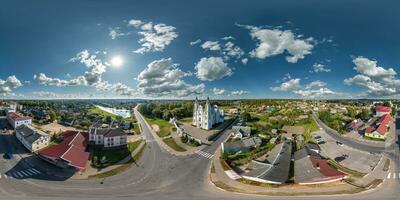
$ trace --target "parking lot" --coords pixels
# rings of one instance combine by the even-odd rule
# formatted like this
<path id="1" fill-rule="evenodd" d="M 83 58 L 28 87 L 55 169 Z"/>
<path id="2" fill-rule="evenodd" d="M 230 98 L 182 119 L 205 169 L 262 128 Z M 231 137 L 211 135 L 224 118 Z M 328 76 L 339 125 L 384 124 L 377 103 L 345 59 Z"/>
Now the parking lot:
<path id="1" fill-rule="evenodd" d="M 376 154 L 362 151 L 349 147 L 338 142 L 330 136 L 325 132 L 325 131 L 321 130 L 314 133 L 313 135 L 318 141 L 324 155 L 338 162 L 343 166 L 363 173 L 367 173 L 371 172 L 378 163 L 382 156 L 381 154 Z"/>

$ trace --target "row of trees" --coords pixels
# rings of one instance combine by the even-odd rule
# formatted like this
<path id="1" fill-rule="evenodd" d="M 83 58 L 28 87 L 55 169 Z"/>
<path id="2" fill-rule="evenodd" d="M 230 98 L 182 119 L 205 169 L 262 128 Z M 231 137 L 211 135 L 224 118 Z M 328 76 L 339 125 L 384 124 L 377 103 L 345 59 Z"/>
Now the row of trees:
<path id="1" fill-rule="evenodd" d="M 172 102 L 168 102 L 166 103 L 157 103 L 159 104 L 151 103 L 142 105 L 139 107 L 139 111 L 144 115 L 148 117 L 158 118 L 161 119 L 168 120 L 173 117 L 180 119 L 187 117 L 191 117 L 193 114 L 193 103 L 189 102 L 178 103 Z"/>

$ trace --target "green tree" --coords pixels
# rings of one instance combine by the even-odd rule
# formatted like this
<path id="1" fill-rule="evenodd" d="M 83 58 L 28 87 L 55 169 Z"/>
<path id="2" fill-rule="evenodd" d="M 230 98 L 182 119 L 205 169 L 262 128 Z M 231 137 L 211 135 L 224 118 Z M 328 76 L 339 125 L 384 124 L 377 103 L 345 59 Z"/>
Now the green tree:
<path id="1" fill-rule="evenodd" d="M 49 116 L 52 122 L 54 122 L 57 118 L 56 113 L 54 111 L 50 111 L 49 114 Z"/>
<path id="2" fill-rule="evenodd" d="M 245 122 L 251 121 L 251 116 L 248 112 L 244 112 L 240 114 L 240 119 Z"/>

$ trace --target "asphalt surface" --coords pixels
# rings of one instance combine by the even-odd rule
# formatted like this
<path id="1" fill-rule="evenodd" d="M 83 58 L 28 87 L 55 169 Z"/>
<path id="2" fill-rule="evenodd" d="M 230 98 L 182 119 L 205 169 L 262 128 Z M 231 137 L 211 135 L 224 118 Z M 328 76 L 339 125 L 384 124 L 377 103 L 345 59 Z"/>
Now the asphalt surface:
<path id="1" fill-rule="evenodd" d="M 107 199 L 158 199 L 162 200 L 177 199 L 194 199 L 203 200 L 214 199 L 218 200 L 225 199 L 297 199 L 301 200 L 320 199 L 364 199 L 399 200 L 400 183 L 398 179 L 387 179 L 380 188 L 376 190 L 353 195 L 319 196 L 310 196 L 288 197 L 253 195 L 240 194 L 223 191 L 213 186 L 209 181 L 208 176 L 211 160 L 198 154 L 184 157 L 173 156 L 159 147 L 140 115 L 135 113 L 139 122 L 142 126 L 143 130 L 143 135 L 148 142 L 144 153 L 136 165 L 117 175 L 103 179 L 81 180 L 73 180 L 59 181 L 45 175 L 40 175 L 41 177 L 33 177 L 20 179 L 0 177 L 0 199 L 42 200 L 49 199 L 53 200 L 76 199 L 94 199 L 98 200 Z M 13 170 L 24 170 L 31 167 L 22 162 L 15 159 L 10 160 L 6 160 L 0 157 L 0 174 L 11 172 Z M 399 149 L 397 144 L 395 148 L 389 149 L 385 147 L 384 151 L 393 161 L 394 167 L 390 170 L 399 174 Z M 227 137 L 227 133 L 224 133 L 216 142 L 206 148 L 202 151 L 212 154 L 214 153 L 223 139 Z M 7 141 L 10 138 L 0 134 L 0 154 L 8 150 Z M 399 134 L 398 129 L 395 134 Z"/>

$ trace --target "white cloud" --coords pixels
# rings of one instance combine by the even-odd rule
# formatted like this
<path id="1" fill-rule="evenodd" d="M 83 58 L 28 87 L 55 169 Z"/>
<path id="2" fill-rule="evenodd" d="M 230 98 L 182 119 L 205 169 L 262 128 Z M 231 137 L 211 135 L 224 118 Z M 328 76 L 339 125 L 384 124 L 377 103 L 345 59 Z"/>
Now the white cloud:
<path id="1" fill-rule="evenodd" d="M 272 87 L 271 90 L 275 92 L 280 91 L 292 91 L 297 90 L 301 88 L 300 81 L 300 79 L 298 78 L 294 79 L 291 79 L 286 82 L 281 83 L 281 85 L 277 87 Z"/>
<path id="2" fill-rule="evenodd" d="M 204 42 L 201 46 L 203 49 L 207 49 L 213 51 L 217 51 L 221 50 L 221 49 L 220 45 L 218 41 L 208 41 Z"/>
<path id="3" fill-rule="evenodd" d="M 273 56 L 281 54 L 287 53 L 286 60 L 291 63 L 296 63 L 300 59 L 304 59 L 305 55 L 311 54 L 311 50 L 313 49 L 314 45 L 313 46 L 314 39 L 310 37 L 311 38 L 301 38 L 300 36 L 296 36 L 291 30 L 285 30 L 273 29 L 261 28 L 253 26 L 243 25 L 238 25 L 238 26 L 246 28 L 250 30 L 250 35 L 253 39 L 257 39 L 258 43 L 256 48 L 250 52 L 250 56 L 262 59 Z"/>
<path id="4" fill-rule="evenodd" d="M 198 40 L 192 41 L 190 43 L 191 47 L 192 46 L 197 44 L 201 42 L 201 39 L 196 39 Z"/>
<path id="5" fill-rule="evenodd" d="M 233 42 L 229 41 L 224 45 L 223 53 L 226 55 L 231 56 L 229 57 L 234 57 L 238 59 L 242 57 L 245 53 L 244 52 L 240 47 L 236 46 L 235 45 Z"/>
<path id="6" fill-rule="evenodd" d="M 226 36 L 220 39 L 224 40 L 234 40 L 236 39 L 232 36 Z"/>
<path id="7" fill-rule="evenodd" d="M 92 86 L 101 91 L 111 91 L 117 94 L 125 96 L 132 96 L 137 94 L 137 91 L 124 84 L 120 83 L 111 84 L 106 81 L 102 81 L 102 76 L 106 71 L 107 65 L 100 60 L 96 55 L 91 55 L 88 50 L 83 50 L 74 57 L 69 60 L 72 62 L 79 62 L 85 65 L 88 69 L 84 74 L 72 79 L 67 80 L 56 78 L 49 77 L 43 73 L 35 74 L 34 77 L 35 80 L 44 85 L 61 87 L 68 86 Z"/>
<path id="8" fill-rule="evenodd" d="M 161 23 L 152 25 L 154 24 L 151 22 L 144 22 L 140 20 L 133 19 L 129 21 L 128 26 L 132 26 L 136 28 L 140 28 L 140 32 L 139 30 L 138 33 L 141 37 L 139 41 L 141 47 L 133 51 L 134 53 L 138 53 L 142 54 L 147 52 L 151 52 L 162 51 L 169 45 L 170 45 L 173 40 L 178 37 L 178 34 L 175 27 Z"/>
<path id="9" fill-rule="evenodd" d="M 144 24 L 144 22 L 140 20 L 132 19 L 130 21 L 129 19 L 128 26 L 133 26 L 137 28 L 142 25 Z"/>
<path id="10" fill-rule="evenodd" d="M 301 79 L 297 78 L 291 78 L 290 74 L 288 74 L 281 80 L 288 80 L 288 81 L 281 83 L 281 85 L 277 87 L 271 87 L 271 90 L 275 92 L 291 92 L 304 98 L 309 98 L 324 97 L 328 96 L 337 95 L 339 94 L 325 87 L 327 84 L 324 82 L 318 80 L 309 83 L 304 86 L 300 83 Z"/>
<path id="11" fill-rule="evenodd" d="M 302 97 L 313 98 L 320 97 L 324 97 L 330 95 L 332 95 L 337 94 L 331 90 L 327 88 L 318 88 L 320 89 L 308 90 L 300 90 L 294 91 L 294 93 Z"/>
<path id="12" fill-rule="evenodd" d="M 234 73 L 233 72 L 224 61 L 221 57 L 210 57 L 206 58 L 201 58 L 199 62 L 196 64 L 195 68 L 197 72 L 196 73 L 197 77 L 201 80 L 206 81 L 212 81 L 221 79 L 226 76 L 230 76 Z"/>
<path id="13" fill-rule="evenodd" d="M 250 92 L 242 90 L 238 90 L 236 91 L 232 91 L 231 94 L 233 96 L 241 96 L 245 94 L 248 94 Z"/>
<path id="14" fill-rule="evenodd" d="M 17 79 L 15 75 L 14 75 L 7 77 L 7 79 L 6 80 L 0 79 L 0 95 L 4 96 L 7 95 L 12 94 L 14 88 L 15 89 L 21 87 L 22 85 L 21 81 L 18 79 Z"/>
<path id="15" fill-rule="evenodd" d="M 109 30 L 109 35 L 113 40 L 117 38 L 117 37 L 129 35 L 132 33 L 129 32 L 125 33 L 120 31 L 120 27 L 113 27 L 115 28 L 110 27 Z"/>
<path id="16" fill-rule="evenodd" d="M 187 73 L 178 68 L 178 64 L 174 64 L 171 58 L 166 59 L 156 60 L 147 65 L 147 67 L 138 75 L 137 79 L 139 82 L 138 86 L 138 90 L 145 95 L 152 96 L 171 96 L 169 97 L 186 96 L 200 94 L 204 93 L 205 86 L 204 84 L 192 85 L 185 82 L 182 78 L 191 74 Z"/>
<path id="17" fill-rule="evenodd" d="M 241 59 L 241 61 L 245 66 L 248 62 L 248 58 L 245 58 Z"/>
<path id="18" fill-rule="evenodd" d="M 213 88 L 212 91 L 215 96 L 217 96 L 224 95 L 226 91 L 227 90 L 223 89 Z"/>
<path id="19" fill-rule="evenodd" d="M 311 72 L 319 73 L 320 72 L 329 72 L 332 70 L 330 69 L 326 66 L 324 64 L 318 63 L 314 63 L 313 66 L 313 70 Z"/>
<path id="20" fill-rule="evenodd" d="M 318 80 L 316 81 L 310 82 L 310 83 L 306 85 L 306 89 L 312 88 L 315 87 L 325 87 L 327 84 L 325 82 Z"/>
<path id="21" fill-rule="evenodd" d="M 395 78 L 397 74 L 395 70 L 392 68 L 385 69 L 385 68 L 377 65 L 377 61 L 371 60 L 367 58 L 359 56 L 361 57 L 354 58 L 353 62 L 355 65 L 354 69 L 360 73 L 350 78 L 345 79 L 344 82 L 347 85 L 355 85 L 366 89 L 362 95 L 368 97 L 378 97 L 391 96 L 396 95 L 400 93 L 400 80 Z"/>
<path id="22" fill-rule="evenodd" d="M 393 68 L 386 69 L 382 67 L 377 65 L 377 61 L 371 60 L 367 58 L 361 56 L 354 59 L 353 58 L 353 62 L 356 66 L 353 68 L 358 72 L 374 79 L 389 79 L 394 77 L 397 73 L 395 72 Z"/>

